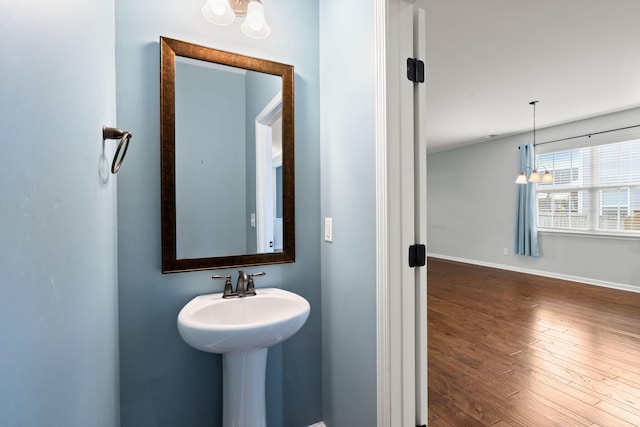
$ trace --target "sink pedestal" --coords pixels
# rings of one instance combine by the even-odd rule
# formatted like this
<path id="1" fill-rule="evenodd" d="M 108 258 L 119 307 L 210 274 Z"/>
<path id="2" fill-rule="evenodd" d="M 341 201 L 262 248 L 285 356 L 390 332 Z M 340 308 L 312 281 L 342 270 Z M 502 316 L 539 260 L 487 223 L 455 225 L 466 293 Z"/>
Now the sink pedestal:
<path id="1" fill-rule="evenodd" d="M 265 378 L 266 371 L 267 347 L 248 351 L 224 353 L 222 357 L 223 365 L 223 427 L 266 427 Z"/>
<path id="2" fill-rule="evenodd" d="M 178 315 L 177 324 L 180 335 L 186 343 L 196 349 L 211 353 L 222 354 L 223 364 L 223 427 L 266 427 L 265 381 L 267 353 L 268 348 L 289 338 L 300 330 L 309 316 L 310 306 L 307 300 L 297 294 L 277 288 L 261 288 L 254 297 L 223 299 L 223 293 L 208 294 L 196 296 L 183 307 Z"/>

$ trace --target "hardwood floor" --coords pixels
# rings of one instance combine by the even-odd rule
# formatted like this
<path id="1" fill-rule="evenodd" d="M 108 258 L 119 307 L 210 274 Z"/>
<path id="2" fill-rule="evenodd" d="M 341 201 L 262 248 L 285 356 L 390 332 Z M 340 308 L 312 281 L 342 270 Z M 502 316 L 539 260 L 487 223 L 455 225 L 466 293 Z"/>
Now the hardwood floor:
<path id="1" fill-rule="evenodd" d="M 430 258 L 428 267 L 429 426 L 497 426 L 590 426 L 597 427 L 640 426 L 640 294 Z"/>

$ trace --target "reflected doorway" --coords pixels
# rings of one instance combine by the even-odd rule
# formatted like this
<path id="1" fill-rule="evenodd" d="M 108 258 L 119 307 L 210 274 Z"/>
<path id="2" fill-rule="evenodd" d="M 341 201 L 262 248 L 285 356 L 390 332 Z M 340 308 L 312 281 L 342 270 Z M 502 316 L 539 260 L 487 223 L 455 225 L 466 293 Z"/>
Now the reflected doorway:
<path id="1" fill-rule="evenodd" d="M 282 219 L 283 215 L 282 192 L 282 127 L 281 123 L 282 109 L 282 92 L 279 92 L 265 107 L 255 119 L 256 143 L 256 213 L 252 219 L 252 223 L 256 228 L 258 253 L 279 252 L 283 250 L 283 226 Z"/>

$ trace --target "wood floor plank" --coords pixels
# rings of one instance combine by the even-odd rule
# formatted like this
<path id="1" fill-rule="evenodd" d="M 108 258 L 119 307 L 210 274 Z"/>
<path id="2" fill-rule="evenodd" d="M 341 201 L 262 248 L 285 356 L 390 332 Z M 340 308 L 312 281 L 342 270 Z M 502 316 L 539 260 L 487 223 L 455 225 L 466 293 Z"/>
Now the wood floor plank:
<path id="1" fill-rule="evenodd" d="M 502 419 L 528 426 L 553 426 L 560 425 L 564 426 L 577 425 L 571 423 L 561 414 L 554 411 L 550 408 L 529 396 L 529 392 L 525 390 L 520 391 L 509 396 L 503 396 L 502 393 L 496 393 L 495 389 L 491 387 L 487 387 L 486 383 L 478 381 L 469 377 L 465 377 L 460 381 L 460 385 L 470 394 L 472 394 L 478 398 L 482 397 L 493 402 L 494 408 L 502 410 L 498 413 Z"/>
<path id="2" fill-rule="evenodd" d="M 457 386 L 452 386 L 453 383 L 449 383 L 443 380 L 441 376 L 432 372 L 428 383 L 434 385 L 429 390 L 429 403 L 430 407 L 437 411 L 438 417 L 450 423 L 455 426 L 486 426 L 495 423 L 499 418 L 488 419 L 482 420 L 482 413 L 478 413 L 481 408 L 475 404 L 473 397 L 467 393 L 462 393 Z"/>
<path id="3" fill-rule="evenodd" d="M 429 426 L 493 426 L 498 427 L 537 426 L 640 426 L 640 294 L 454 262 L 428 258 L 428 271 Z"/>
<path id="4" fill-rule="evenodd" d="M 601 401 L 595 406 L 600 409 L 606 412 L 617 418 L 626 422 L 634 426 L 640 426 L 640 416 L 633 414 L 617 405 L 605 401 Z"/>

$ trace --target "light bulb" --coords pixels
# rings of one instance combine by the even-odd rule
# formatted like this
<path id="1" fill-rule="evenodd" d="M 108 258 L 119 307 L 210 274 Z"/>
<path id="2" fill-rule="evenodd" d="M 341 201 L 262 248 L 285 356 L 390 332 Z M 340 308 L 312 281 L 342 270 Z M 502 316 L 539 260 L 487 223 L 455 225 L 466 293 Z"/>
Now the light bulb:
<path id="1" fill-rule="evenodd" d="M 514 182 L 517 184 L 527 184 L 527 179 L 523 171 L 517 178 L 518 179 Z"/>
<path id="2" fill-rule="evenodd" d="M 212 1 L 214 2 L 211 2 L 210 8 L 214 15 L 219 16 L 221 16 L 225 14 L 225 9 L 224 5 L 223 5 L 218 2 Z"/>
<path id="3" fill-rule="evenodd" d="M 228 0 L 208 0 L 202 8 L 202 15 L 210 22 L 217 25 L 227 25 L 233 22 L 235 15 L 228 2 Z"/>
<path id="4" fill-rule="evenodd" d="M 256 15 L 251 15 L 246 18 L 248 22 L 249 27 L 254 31 L 258 31 L 262 28 L 263 24 L 259 17 L 254 16 Z"/>
<path id="5" fill-rule="evenodd" d="M 258 1 L 251 1 L 248 5 L 246 17 L 241 26 L 241 31 L 247 36 L 252 38 L 261 39 L 268 37 L 271 32 L 271 30 L 265 19 L 263 5 Z"/>

